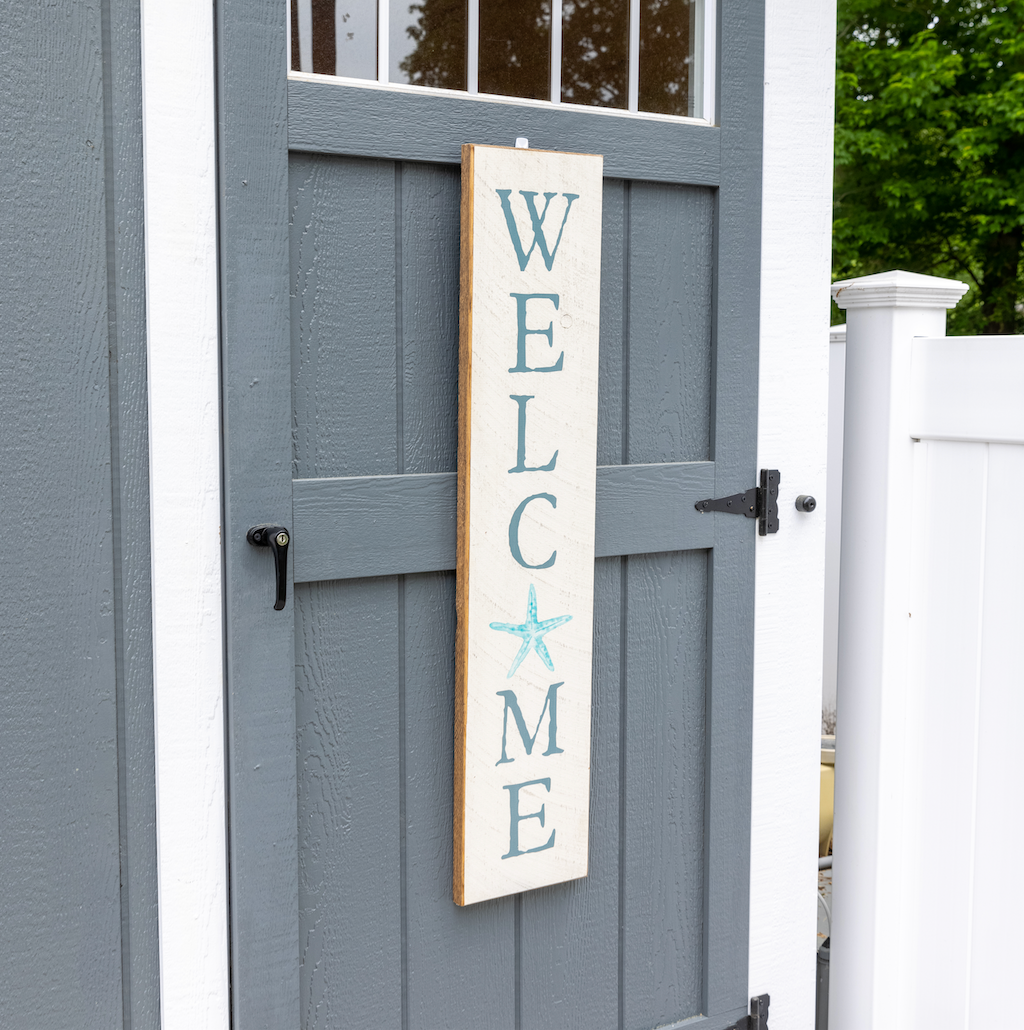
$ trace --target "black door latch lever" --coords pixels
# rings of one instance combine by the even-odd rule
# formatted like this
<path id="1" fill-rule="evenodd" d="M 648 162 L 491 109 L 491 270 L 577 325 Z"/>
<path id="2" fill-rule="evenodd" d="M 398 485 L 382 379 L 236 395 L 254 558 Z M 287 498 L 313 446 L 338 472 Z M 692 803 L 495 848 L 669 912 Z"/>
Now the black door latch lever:
<path id="1" fill-rule="evenodd" d="M 274 558 L 276 586 L 276 597 L 273 610 L 279 611 L 284 609 L 286 601 L 287 577 L 287 558 L 290 535 L 286 527 L 275 525 L 260 525 L 249 528 L 246 539 L 251 545 L 270 548 Z"/>
<path id="2" fill-rule="evenodd" d="M 715 499 L 708 499 L 696 502 L 695 509 L 701 512 L 715 512 L 741 514 L 748 518 L 755 518 L 759 519 L 758 532 L 761 536 L 778 532 L 779 525 L 778 508 L 778 491 L 780 479 L 779 470 L 760 469 L 760 486 L 748 489 L 742 493 Z"/>

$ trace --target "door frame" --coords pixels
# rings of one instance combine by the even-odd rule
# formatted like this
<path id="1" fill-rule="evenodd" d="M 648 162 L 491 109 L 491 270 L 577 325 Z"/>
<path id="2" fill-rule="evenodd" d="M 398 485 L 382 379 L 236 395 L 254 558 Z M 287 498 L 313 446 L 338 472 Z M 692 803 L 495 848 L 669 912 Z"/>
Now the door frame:
<path id="1" fill-rule="evenodd" d="M 772 993 L 772 1013 L 795 1025 L 808 1025 L 813 1006 L 813 966 L 810 952 L 816 905 L 806 889 L 817 851 L 817 732 L 820 674 L 821 602 L 812 596 L 824 563 L 823 522 L 786 514 L 788 498 L 800 488 L 824 497 L 824 450 L 807 442 L 824 438 L 827 372 L 819 360 L 819 337 L 827 331 L 831 225 L 832 103 L 835 4 L 811 0 L 773 0 L 768 13 L 765 47 L 765 101 L 759 428 L 760 462 L 790 471 L 782 486 L 782 533 L 757 542 L 755 633 L 755 689 L 749 994 Z M 184 0 L 175 8 L 177 32 L 146 32 L 144 149 L 149 160 L 164 166 L 160 187 L 173 220 L 177 249 L 154 229 L 151 208 L 154 182 L 148 178 L 146 204 L 147 291 L 159 288 L 151 271 L 154 257 L 173 263 L 216 248 L 216 222 L 189 219 L 187 197 L 215 191 L 209 156 L 215 144 L 214 128 L 204 129 L 203 112 L 214 110 L 213 11 L 199 0 Z M 189 858 L 205 846 L 200 823 L 182 824 L 174 849 L 163 846 L 158 860 L 162 877 L 195 877 L 195 892 L 173 902 L 192 917 L 168 923 L 165 896 L 160 903 L 161 994 L 180 998 L 180 1023 L 164 1008 L 163 1026 L 227 1027 L 227 948 L 209 899 L 227 897 L 226 864 L 208 861 L 198 873 Z M 171 719 L 182 737 L 196 741 L 196 764 L 187 780 L 157 781 L 158 808 L 164 807 L 170 789 L 196 810 L 224 810 L 225 770 L 217 756 L 222 730 L 195 710 L 171 712 L 159 702 L 165 678 L 157 655 L 156 727 Z M 162 569 L 153 567 L 154 587 L 164 593 L 182 628 L 200 639 L 208 629 L 191 581 L 164 582 Z M 167 298 L 183 308 L 182 345 L 202 323 L 201 312 L 218 301 L 216 283 L 191 282 L 187 291 L 176 276 L 166 282 Z M 194 471 L 151 492 L 152 510 L 176 513 L 183 490 L 217 496 L 219 476 Z M 216 368 L 176 380 L 172 388 L 181 405 L 199 411 L 219 389 Z M 195 955 L 202 980 L 165 960 L 170 948 Z M 157 110 L 191 130 L 173 142 L 153 113 Z M 208 673 L 203 682 L 219 693 L 224 687 L 221 673 Z M 143 0 L 142 15 L 149 26 L 153 5 Z M 151 437 L 164 432 L 151 421 Z"/>

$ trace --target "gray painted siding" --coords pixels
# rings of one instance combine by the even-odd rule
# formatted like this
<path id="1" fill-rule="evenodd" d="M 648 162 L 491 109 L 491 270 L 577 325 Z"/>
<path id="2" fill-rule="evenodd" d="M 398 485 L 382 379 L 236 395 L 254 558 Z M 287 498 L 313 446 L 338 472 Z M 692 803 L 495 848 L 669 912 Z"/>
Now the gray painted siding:
<path id="1" fill-rule="evenodd" d="M 0 719 L 4 758 L 0 774 L 0 1026 L 157 1028 L 159 1001 L 157 944 L 142 211 L 141 114 L 138 7 L 125 1 L 60 5 L 7 4 L 0 8 L 0 37 L 5 40 L 5 74 L 0 90 L 0 131 L 7 142 L 0 167 L 0 476 L 6 584 L 0 596 Z"/>
<path id="2" fill-rule="evenodd" d="M 655 1027 L 701 1013 L 703 985 L 707 551 L 696 550 L 598 560 L 597 572 L 591 871 L 587 879 L 459 910 L 450 898 L 454 587 L 451 572 L 302 584 L 296 586 L 300 988 L 302 1026 L 511 1027 Z M 290 159 L 294 476 L 301 479 L 452 471 L 456 457 L 459 170 L 445 166 L 296 154 Z M 707 460 L 710 432 L 713 194 L 706 188 L 609 181 L 606 187 L 599 459 L 620 462 Z"/>

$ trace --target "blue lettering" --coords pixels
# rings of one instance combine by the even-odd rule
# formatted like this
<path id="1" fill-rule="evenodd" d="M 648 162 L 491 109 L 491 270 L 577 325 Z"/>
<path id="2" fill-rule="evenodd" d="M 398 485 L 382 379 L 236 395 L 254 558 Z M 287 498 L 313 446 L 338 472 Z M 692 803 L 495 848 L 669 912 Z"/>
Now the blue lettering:
<path id="1" fill-rule="evenodd" d="M 557 311 L 559 307 L 559 294 L 525 294 L 511 293 L 510 296 L 516 299 L 517 307 L 517 364 L 508 372 L 555 372 L 562 371 L 564 352 L 560 353 L 555 363 L 551 366 L 531 368 L 526 365 L 526 338 L 531 335 L 543 336 L 547 338 L 549 347 L 553 347 L 553 322 L 550 322 L 546 329 L 532 329 L 527 327 L 526 322 L 527 313 L 526 306 L 528 300 L 550 300 Z"/>
<path id="2" fill-rule="evenodd" d="M 549 252 L 543 228 L 543 224 L 551 201 L 557 193 L 544 193 L 545 203 L 543 211 L 538 215 L 535 203 L 536 191 L 518 191 L 526 203 L 534 235 L 529 251 L 524 252 L 517 225 L 511 209 L 510 198 L 511 190 L 495 190 L 499 197 L 511 240 L 519 263 L 520 270 L 524 272 L 535 247 L 539 248 L 547 270 L 551 271 L 573 201 L 580 195 L 568 193 L 562 194 L 568 201 L 554 248 Z"/>
<path id="3" fill-rule="evenodd" d="M 506 747 L 508 714 L 511 711 L 527 755 L 531 755 L 546 712 L 550 711 L 548 735 L 548 747 L 542 754 L 546 756 L 565 752 L 557 744 L 557 690 L 565 681 L 550 685 L 533 735 L 528 734 L 526 723 L 514 691 L 504 690 L 496 693 L 504 699 L 502 746 L 501 757 L 496 765 L 515 761 L 507 756 Z"/>
<path id="4" fill-rule="evenodd" d="M 518 410 L 517 459 L 517 465 L 513 468 L 508 470 L 510 474 L 515 473 L 538 471 L 551 471 L 555 468 L 558 451 L 556 450 L 551 458 L 546 464 L 536 467 L 529 467 L 525 465 L 526 439 L 526 404 L 534 395 L 519 396 L 510 394 L 510 398 L 517 402 Z"/>
<path id="5" fill-rule="evenodd" d="M 500 857 L 505 859 L 546 850 L 553 847 L 555 842 L 555 830 L 553 829 L 546 843 L 536 847 L 523 850 L 519 849 L 519 823 L 527 819 L 538 819 L 542 828 L 545 826 L 545 806 L 542 804 L 538 812 L 523 814 L 519 814 L 519 792 L 522 788 L 534 785 L 542 785 L 550 793 L 551 778 L 544 778 L 511 785 L 507 785 L 502 788 L 509 791 L 510 815 L 510 836 L 509 851 Z"/>
<path id="6" fill-rule="evenodd" d="M 548 568 L 554 565 L 558 550 L 553 551 L 547 560 L 540 564 L 531 564 L 525 561 L 520 548 L 519 539 L 519 527 L 521 518 L 527 505 L 532 501 L 539 499 L 547 501 L 553 508 L 557 508 L 557 500 L 553 495 L 546 493 L 538 493 L 528 497 L 521 502 L 514 512 L 509 525 L 509 545 L 512 556 L 523 568 L 540 569 Z"/>

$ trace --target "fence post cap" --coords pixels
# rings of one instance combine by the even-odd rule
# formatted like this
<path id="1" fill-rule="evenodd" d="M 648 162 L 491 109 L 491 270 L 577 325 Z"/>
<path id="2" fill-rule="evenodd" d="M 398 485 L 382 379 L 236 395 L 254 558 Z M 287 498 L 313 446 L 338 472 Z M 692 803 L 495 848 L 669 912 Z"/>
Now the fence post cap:
<path id="1" fill-rule="evenodd" d="M 957 280 L 920 274 L 902 270 L 893 270 L 834 283 L 831 288 L 831 295 L 840 309 L 876 307 L 901 307 L 949 309 L 955 307 L 970 286 Z"/>

